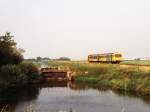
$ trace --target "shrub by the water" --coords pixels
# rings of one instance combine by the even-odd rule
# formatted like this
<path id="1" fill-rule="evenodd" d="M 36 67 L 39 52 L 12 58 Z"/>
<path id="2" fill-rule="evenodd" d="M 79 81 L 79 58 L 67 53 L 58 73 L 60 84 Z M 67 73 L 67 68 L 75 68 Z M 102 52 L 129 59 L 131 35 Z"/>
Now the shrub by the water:
<path id="1" fill-rule="evenodd" d="M 18 65 L 13 65 L 11 64 L 5 65 L 0 68 L 0 79 L 1 85 L 11 86 L 22 85 L 31 83 L 37 80 L 38 80 L 39 76 L 38 70 L 36 66 L 34 64 L 30 63 L 22 63 Z"/>
<path id="2" fill-rule="evenodd" d="M 26 62 L 21 63 L 19 66 L 20 71 L 21 69 L 22 74 L 24 74 L 27 78 L 27 82 L 30 83 L 35 82 L 33 81 L 38 81 L 39 77 L 39 72 L 37 66 L 32 63 Z"/>
<path id="3" fill-rule="evenodd" d="M 14 85 L 18 83 L 22 83 L 23 80 L 24 82 L 22 75 L 21 77 L 22 73 L 21 75 L 21 70 L 17 68 L 19 67 L 17 65 L 13 65 L 10 64 L 2 66 L 0 70 L 0 74 L 1 84 L 7 85 L 11 85 L 9 84 Z M 22 77 L 22 81 L 21 79 Z"/>
<path id="4" fill-rule="evenodd" d="M 10 65 L 5 65 L 0 68 L 0 86 L 5 86 L 3 87 L 12 86 L 19 86 L 28 84 L 33 83 L 39 82 L 39 78 L 40 78 L 39 72 L 35 65 L 34 65 L 30 63 L 23 63 L 25 64 L 16 65 L 8 64 Z"/>

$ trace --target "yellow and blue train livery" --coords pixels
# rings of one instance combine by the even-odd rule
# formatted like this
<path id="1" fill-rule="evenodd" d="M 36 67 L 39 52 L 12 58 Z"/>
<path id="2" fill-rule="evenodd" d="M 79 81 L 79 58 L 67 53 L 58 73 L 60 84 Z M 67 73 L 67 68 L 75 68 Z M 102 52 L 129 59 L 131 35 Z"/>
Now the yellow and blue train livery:
<path id="1" fill-rule="evenodd" d="M 99 63 L 119 63 L 123 60 L 122 55 L 121 53 L 106 53 L 104 54 L 94 54 L 88 55 L 88 62 Z"/>

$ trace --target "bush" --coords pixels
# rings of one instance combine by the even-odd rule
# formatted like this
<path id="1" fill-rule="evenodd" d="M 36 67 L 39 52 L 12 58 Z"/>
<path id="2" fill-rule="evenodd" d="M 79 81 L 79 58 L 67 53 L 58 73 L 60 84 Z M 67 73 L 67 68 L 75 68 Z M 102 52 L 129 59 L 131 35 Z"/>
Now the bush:
<path id="1" fill-rule="evenodd" d="M 24 75 L 26 75 L 27 79 L 27 82 L 30 83 L 31 83 L 39 79 L 39 72 L 37 67 L 35 67 L 37 66 L 32 63 L 28 62 L 24 62 L 20 64 L 19 67 L 19 68 Z"/>
<path id="2" fill-rule="evenodd" d="M 27 77 L 21 73 L 21 71 L 17 65 L 4 65 L 6 66 L 2 66 L 0 70 L 0 78 L 3 84 L 6 85 L 12 85 L 21 84 L 25 83 L 25 80 L 23 80 Z"/>
<path id="3" fill-rule="evenodd" d="M 10 65 L 12 64 L 6 65 L 1 67 L 0 72 L 0 84 L 3 85 L 9 86 L 9 85 L 13 86 L 14 85 L 20 85 L 25 84 L 32 83 L 37 80 L 38 80 L 39 76 L 38 70 L 36 66 L 34 64 L 30 63 L 22 63 L 18 65 Z"/>

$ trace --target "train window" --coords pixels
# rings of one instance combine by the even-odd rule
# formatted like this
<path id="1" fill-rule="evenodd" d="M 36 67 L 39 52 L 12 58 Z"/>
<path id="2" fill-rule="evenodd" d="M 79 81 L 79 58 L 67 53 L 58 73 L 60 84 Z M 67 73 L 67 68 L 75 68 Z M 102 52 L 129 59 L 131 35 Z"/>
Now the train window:
<path id="1" fill-rule="evenodd" d="M 97 59 L 97 56 L 94 56 L 94 59 Z"/>
<path id="2" fill-rule="evenodd" d="M 115 54 L 115 57 L 122 57 L 122 55 L 120 54 Z"/>
<path id="3" fill-rule="evenodd" d="M 89 58 L 96 59 L 97 59 L 97 56 L 89 56 Z"/>
<path id="4" fill-rule="evenodd" d="M 92 56 L 87 56 L 90 58 L 92 58 Z"/>
<path id="5" fill-rule="evenodd" d="M 99 56 L 99 58 L 105 58 L 105 56 Z"/>

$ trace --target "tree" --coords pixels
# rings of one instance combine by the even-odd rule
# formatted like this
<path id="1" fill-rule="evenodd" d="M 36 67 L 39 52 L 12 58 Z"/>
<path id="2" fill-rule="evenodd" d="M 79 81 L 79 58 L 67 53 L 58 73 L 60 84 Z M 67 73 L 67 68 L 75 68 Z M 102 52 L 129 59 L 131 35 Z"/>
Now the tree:
<path id="1" fill-rule="evenodd" d="M 37 57 L 37 61 L 41 61 L 43 59 L 41 57 Z"/>
<path id="2" fill-rule="evenodd" d="M 23 57 L 22 53 L 25 52 L 23 49 L 19 48 L 16 47 L 17 43 L 13 40 L 13 36 L 11 36 L 9 32 L 5 32 L 7 33 L 3 36 L 0 36 L 0 85 L 5 86 L 12 86 L 21 85 L 37 82 L 39 77 L 38 69 L 35 64 L 29 63 L 25 63 L 21 61 L 23 61 Z"/>
<path id="3" fill-rule="evenodd" d="M 17 64 L 21 63 L 23 59 L 23 55 L 21 54 L 20 49 L 19 50 L 16 46 L 17 44 L 13 39 L 13 35 L 12 37 L 10 32 L 6 32 L 4 36 L 0 36 L 0 68 L 2 65 L 11 64 Z"/>
<path id="4" fill-rule="evenodd" d="M 57 60 L 64 61 L 71 61 L 71 59 L 67 57 L 61 57 Z"/>

